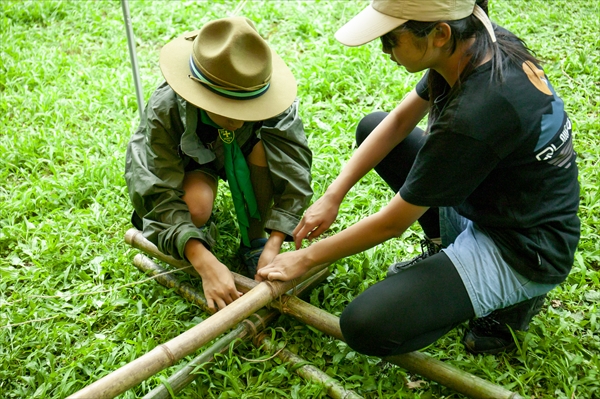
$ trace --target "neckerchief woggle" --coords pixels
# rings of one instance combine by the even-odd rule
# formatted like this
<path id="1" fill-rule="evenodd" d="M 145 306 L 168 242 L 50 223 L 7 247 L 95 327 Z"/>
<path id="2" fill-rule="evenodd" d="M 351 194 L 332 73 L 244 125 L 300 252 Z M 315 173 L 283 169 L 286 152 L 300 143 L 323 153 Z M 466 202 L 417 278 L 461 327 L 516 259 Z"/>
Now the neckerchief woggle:
<path id="1" fill-rule="evenodd" d="M 237 217 L 243 245 L 250 247 L 250 242 L 248 234 L 249 222 L 250 217 L 260 220 L 260 216 L 255 196 L 251 182 L 249 169 L 243 154 L 235 138 L 235 133 L 222 128 L 213 122 L 204 110 L 200 109 L 201 118 L 201 122 L 207 125 L 214 127 L 218 130 L 219 137 L 223 144 L 224 152 L 224 165 L 227 179 L 230 189 Z"/>

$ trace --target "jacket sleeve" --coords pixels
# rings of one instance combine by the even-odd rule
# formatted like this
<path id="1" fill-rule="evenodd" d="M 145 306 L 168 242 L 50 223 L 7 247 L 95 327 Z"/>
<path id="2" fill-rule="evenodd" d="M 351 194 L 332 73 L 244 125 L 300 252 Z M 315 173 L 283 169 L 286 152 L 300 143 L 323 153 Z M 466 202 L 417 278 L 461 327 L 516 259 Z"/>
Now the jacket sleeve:
<path id="1" fill-rule="evenodd" d="M 135 212 L 142 222 L 143 235 L 157 246 L 160 251 L 179 259 L 183 259 L 185 245 L 190 238 L 200 239 L 209 249 L 214 245 L 214 240 L 206 230 L 196 228 L 192 221 L 188 207 L 182 198 L 183 192 L 184 165 L 179 153 L 179 144 L 181 135 L 185 129 L 178 108 L 175 94 L 168 86 L 163 85 L 154 93 L 147 106 L 139 127 L 132 137 L 127 147 L 125 177 L 129 193 Z"/>
<path id="2" fill-rule="evenodd" d="M 287 234 L 286 240 L 292 240 L 292 232 L 299 222 L 302 215 L 308 206 L 313 194 L 311 186 L 311 175 L 312 153 L 308 145 L 302 122 L 298 114 L 298 99 L 283 113 L 271 119 L 264 121 L 260 134 L 266 153 L 267 161 L 274 187 L 274 201 L 273 205 L 267 214 L 265 227 L 267 231 L 275 230 Z"/>

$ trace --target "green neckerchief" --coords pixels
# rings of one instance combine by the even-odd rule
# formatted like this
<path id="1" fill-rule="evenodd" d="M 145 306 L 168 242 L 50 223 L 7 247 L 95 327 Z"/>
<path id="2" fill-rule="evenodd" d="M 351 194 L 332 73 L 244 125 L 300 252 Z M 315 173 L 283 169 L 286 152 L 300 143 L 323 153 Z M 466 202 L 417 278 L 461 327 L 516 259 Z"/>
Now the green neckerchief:
<path id="1" fill-rule="evenodd" d="M 249 222 L 249 217 L 260 220 L 256 199 L 251 182 L 249 169 L 243 154 L 235 138 L 235 133 L 222 128 L 213 122 L 204 110 L 200 109 L 201 123 L 217 128 L 220 138 L 223 143 L 224 151 L 224 163 L 227 180 L 229 185 L 233 200 L 243 244 L 250 248 L 250 242 L 248 234 Z"/>

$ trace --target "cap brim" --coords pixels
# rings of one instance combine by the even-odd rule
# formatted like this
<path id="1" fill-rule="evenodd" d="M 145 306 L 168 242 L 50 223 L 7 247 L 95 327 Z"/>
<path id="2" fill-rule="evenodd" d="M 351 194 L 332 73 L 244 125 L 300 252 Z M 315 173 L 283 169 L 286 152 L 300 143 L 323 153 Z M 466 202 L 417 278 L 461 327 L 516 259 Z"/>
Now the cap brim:
<path id="1" fill-rule="evenodd" d="M 232 99 L 224 97 L 213 92 L 200 83 L 190 78 L 189 59 L 192 49 L 192 40 L 185 39 L 194 33 L 190 32 L 183 35 L 166 44 L 161 50 L 159 60 L 161 71 L 166 81 L 176 93 L 190 103 L 197 107 L 219 115 L 244 121 L 258 121 L 268 119 L 284 112 L 293 102 L 297 94 L 297 85 L 294 76 L 283 60 L 271 48 L 272 56 L 272 74 L 269 89 L 259 97 L 247 100 Z"/>
<path id="2" fill-rule="evenodd" d="M 406 22 L 408 20 L 400 19 L 383 14 L 368 6 L 348 22 L 335 33 L 335 39 L 347 46 L 359 46 L 376 39 Z"/>

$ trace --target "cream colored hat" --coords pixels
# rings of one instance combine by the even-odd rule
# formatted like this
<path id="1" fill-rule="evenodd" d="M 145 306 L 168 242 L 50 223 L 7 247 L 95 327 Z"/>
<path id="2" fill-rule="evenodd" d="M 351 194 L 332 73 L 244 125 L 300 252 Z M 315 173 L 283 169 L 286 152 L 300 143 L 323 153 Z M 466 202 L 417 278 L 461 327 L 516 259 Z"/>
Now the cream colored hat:
<path id="1" fill-rule="evenodd" d="M 476 5 L 475 0 L 373 0 L 371 4 L 336 32 L 335 38 L 343 44 L 350 46 L 358 46 L 376 39 L 410 20 L 426 22 L 458 20 L 473 14 L 484 24 L 494 43 L 496 39 L 491 21 L 482 9 Z"/>
<path id="2" fill-rule="evenodd" d="M 264 120 L 282 113 L 293 103 L 297 93 L 296 80 L 284 61 L 273 51 L 258 33 L 252 21 L 244 17 L 232 17 L 212 21 L 204 25 L 200 30 L 187 33 L 166 44 L 161 50 L 159 60 L 161 70 L 166 81 L 178 95 L 197 107 L 219 115 L 244 121 L 255 121 Z"/>

